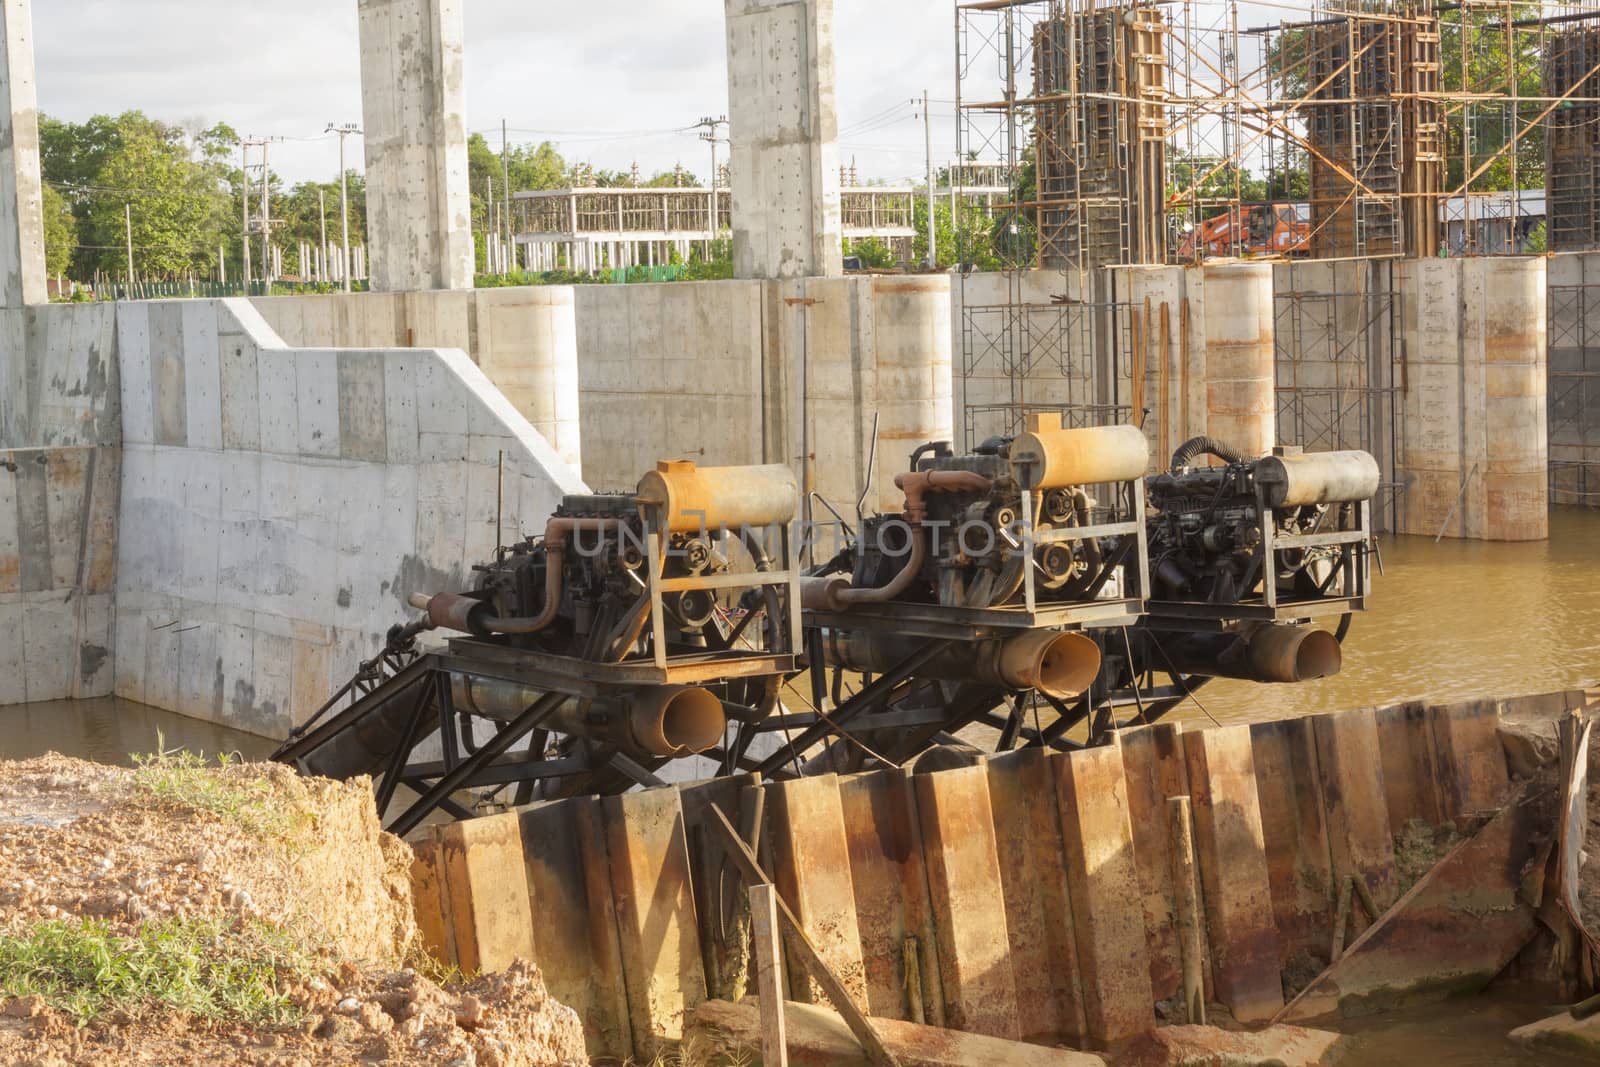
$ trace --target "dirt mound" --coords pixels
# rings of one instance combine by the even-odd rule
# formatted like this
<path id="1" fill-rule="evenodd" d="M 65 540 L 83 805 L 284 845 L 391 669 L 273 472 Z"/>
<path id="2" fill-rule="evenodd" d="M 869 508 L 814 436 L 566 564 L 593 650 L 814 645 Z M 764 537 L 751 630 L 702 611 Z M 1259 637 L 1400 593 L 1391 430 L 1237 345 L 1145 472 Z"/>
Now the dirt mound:
<path id="1" fill-rule="evenodd" d="M 26 762 L 0 764 L 0 926 L 73 916 L 100 919 L 127 931 L 150 919 L 224 913 L 292 929 L 342 957 L 391 968 L 403 965 L 415 936 L 409 888 L 409 848 L 391 838 L 385 847 L 366 780 L 347 784 L 299 777 L 282 765 L 234 765 L 214 770 L 176 759 L 130 771 L 52 755 Z"/>
<path id="2" fill-rule="evenodd" d="M 305 779 L 276 764 L 206 767 L 190 756 L 165 756 L 128 771 L 50 755 L 23 763 L 0 763 L 0 1063 L 44 1066 L 152 1064 L 198 1067 L 227 1063 L 282 1067 L 375 1062 L 505 1067 L 586 1062 L 581 1024 L 574 1012 L 550 999 L 537 968 L 522 964 L 503 974 L 445 988 L 406 966 L 416 952 L 407 845 L 380 831 L 368 783 Z"/>

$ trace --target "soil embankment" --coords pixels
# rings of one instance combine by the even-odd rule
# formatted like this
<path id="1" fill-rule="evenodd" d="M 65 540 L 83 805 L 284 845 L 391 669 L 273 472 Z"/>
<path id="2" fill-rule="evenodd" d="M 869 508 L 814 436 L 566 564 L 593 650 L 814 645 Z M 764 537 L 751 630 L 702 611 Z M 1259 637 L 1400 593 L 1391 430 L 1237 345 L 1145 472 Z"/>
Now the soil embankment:
<path id="1" fill-rule="evenodd" d="M 586 1062 L 580 1023 L 572 1011 L 549 998 L 537 969 L 526 965 L 472 983 L 435 981 L 415 944 L 409 847 L 380 831 L 366 780 L 343 784 L 298 777 L 285 767 L 261 765 L 204 766 L 191 757 L 166 755 L 128 771 L 49 755 L 23 763 L 0 763 L 0 1063 L 11 1065 L 300 1065 L 398 1063 L 479 1067 Z"/>

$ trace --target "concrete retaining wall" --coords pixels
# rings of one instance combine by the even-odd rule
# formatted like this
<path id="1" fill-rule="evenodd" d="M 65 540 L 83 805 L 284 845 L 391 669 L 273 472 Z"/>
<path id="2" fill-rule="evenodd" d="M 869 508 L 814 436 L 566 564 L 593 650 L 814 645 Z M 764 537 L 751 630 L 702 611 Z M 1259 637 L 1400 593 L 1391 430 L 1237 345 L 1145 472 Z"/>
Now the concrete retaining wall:
<path id="1" fill-rule="evenodd" d="M 737 936 L 740 889 L 732 889 L 703 825 L 714 801 L 742 833 L 758 787 L 766 790 L 763 863 L 823 957 L 873 1017 L 909 1020 L 908 960 L 917 965 L 925 1021 L 973 1032 L 1098 1047 L 1154 1026 L 1156 1003 L 1179 991 L 1175 883 L 1168 848 L 1168 799 L 1192 796 L 1208 993 L 1245 1023 L 1266 1021 L 1328 961 L 1339 889 L 1360 877 L 1382 910 L 1407 889 L 1396 863 L 1395 838 L 1415 823 L 1470 831 L 1506 795 L 1511 781 L 1498 730 L 1499 705 L 1491 700 L 1444 706 L 1410 705 L 1195 732 L 1166 724 L 1122 733 L 1110 747 L 1065 753 L 1028 750 L 989 758 L 980 766 L 916 775 L 896 770 L 757 785 L 749 777 L 605 800 L 571 800 L 425 831 L 418 843 L 417 906 L 428 947 L 445 962 L 499 969 L 530 950 L 555 995 L 589 1020 L 592 1056 L 642 1056 L 680 1034 L 685 1012 L 707 996 L 736 996 L 747 962 Z M 1553 708 L 1579 706 L 1583 693 L 1532 698 Z M 1462 971 L 1432 976 L 1441 993 L 1462 983 Z M 790 999 L 812 999 L 808 984 L 791 978 Z M 1358 912 L 1348 927 L 1352 938 L 1367 925 Z"/>
<path id="2" fill-rule="evenodd" d="M 581 469 L 577 348 L 573 288 L 561 286 L 535 286 L 462 292 L 373 293 L 257 298 L 251 303 L 284 342 L 295 347 L 376 348 L 418 347 L 461 350 L 467 354 L 573 470 Z"/>
<path id="3" fill-rule="evenodd" d="M 0 705 L 108 695 L 112 687 L 112 607 L 121 457 L 117 351 L 112 308 L 106 305 L 61 305 L 0 310 L 0 636 Z"/>
<path id="4" fill-rule="evenodd" d="M 801 480 L 848 516 L 865 487 L 874 416 L 879 416 L 873 505 L 899 508 L 900 498 L 891 481 L 917 443 L 952 437 L 949 278 L 938 276 L 721 282 L 581 287 L 576 291 L 585 477 L 597 487 L 627 487 L 661 458 L 692 458 L 705 464 L 790 463 Z"/>
<path id="5" fill-rule="evenodd" d="M 379 646 L 387 627 L 407 616 L 410 592 L 461 588 L 472 566 L 494 552 L 499 458 L 505 454 L 505 541 L 539 528 L 563 493 L 583 491 L 582 483 L 466 357 L 455 350 L 296 349 L 282 343 L 246 300 L 118 304 L 124 451 L 121 529 L 117 575 L 116 694 L 268 736 L 280 736 L 322 703 Z"/>

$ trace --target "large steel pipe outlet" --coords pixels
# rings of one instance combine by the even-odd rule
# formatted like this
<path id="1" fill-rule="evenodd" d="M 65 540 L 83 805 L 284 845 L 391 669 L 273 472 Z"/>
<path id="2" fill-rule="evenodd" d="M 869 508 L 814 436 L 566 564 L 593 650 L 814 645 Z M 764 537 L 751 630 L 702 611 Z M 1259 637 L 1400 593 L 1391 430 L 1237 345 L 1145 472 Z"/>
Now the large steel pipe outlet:
<path id="1" fill-rule="evenodd" d="M 1060 700 L 1072 699 L 1086 691 L 1098 675 L 1101 667 L 1101 651 L 1096 642 L 1081 633 L 1071 632 L 1039 631 L 1008 640 L 1000 648 L 996 662 L 1000 678 L 1012 689 L 1034 689 Z"/>
<path id="2" fill-rule="evenodd" d="M 1305 627 L 1273 625 L 1260 628 L 1249 638 L 1248 657 L 1253 673 L 1262 681 L 1296 683 L 1337 675 L 1342 665 L 1342 649 L 1336 637 L 1327 631 Z"/>
<path id="3" fill-rule="evenodd" d="M 656 756 L 672 757 L 705 752 L 715 747 L 722 741 L 726 727 L 726 713 L 720 700 L 707 689 L 695 687 L 658 687 L 635 694 L 629 702 L 627 716 L 629 738 L 637 748 Z"/>

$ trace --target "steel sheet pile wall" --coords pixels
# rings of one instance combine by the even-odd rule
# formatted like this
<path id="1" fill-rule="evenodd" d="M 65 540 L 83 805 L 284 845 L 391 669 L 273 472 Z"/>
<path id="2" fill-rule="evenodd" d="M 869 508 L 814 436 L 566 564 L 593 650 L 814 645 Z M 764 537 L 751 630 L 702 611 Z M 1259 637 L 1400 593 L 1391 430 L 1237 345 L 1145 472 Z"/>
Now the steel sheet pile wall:
<path id="1" fill-rule="evenodd" d="M 753 776 L 598 800 L 567 800 L 435 829 L 418 844 L 418 914 L 429 948 L 446 962 L 493 970 L 531 953 L 555 994 L 588 1021 L 591 1056 L 648 1056 L 683 1032 L 687 1015 L 701 1000 L 752 991 L 741 922 L 745 891 L 722 867 L 703 827 L 714 802 L 747 837 L 828 964 L 869 1014 L 1001 1037 L 1100 1047 L 1153 1027 L 1159 1004 L 1181 993 L 1175 877 L 1169 842 L 1168 800 L 1192 796 L 1195 850 L 1204 916 L 1206 993 L 1244 1023 L 1267 1022 L 1329 962 L 1340 889 L 1358 877 L 1381 912 L 1407 890 L 1395 848 L 1401 832 L 1457 826 L 1467 832 L 1505 800 L 1511 783 L 1498 729 L 1500 703 L 1486 700 L 1443 706 L 1415 704 L 1192 732 L 1170 723 L 1123 733 L 1113 746 L 1069 753 L 1023 750 L 968 767 L 924 774 L 890 771 L 757 784 Z M 1426 974 L 1406 978 L 1418 988 L 1492 977 L 1511 957 L 1477 960 L 1478 945 L 1418 954 Z M 1296 1018 L 1324 1014 L 1339 1003 L 1325 997 L 1294 1005 Z M 792 969 L 789 998 L 815 1002 L 822 998 Z M 1569 708 L 1582 694 L 1552 694 L 1534 701 Z M 1368 926 L 1359 908 L 1348 925 L 1351 940 Z M 1345 982 L 1341 997 L 1374 992 Z"/>

